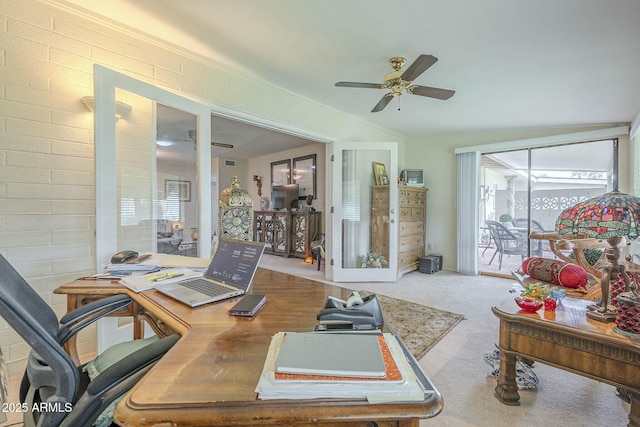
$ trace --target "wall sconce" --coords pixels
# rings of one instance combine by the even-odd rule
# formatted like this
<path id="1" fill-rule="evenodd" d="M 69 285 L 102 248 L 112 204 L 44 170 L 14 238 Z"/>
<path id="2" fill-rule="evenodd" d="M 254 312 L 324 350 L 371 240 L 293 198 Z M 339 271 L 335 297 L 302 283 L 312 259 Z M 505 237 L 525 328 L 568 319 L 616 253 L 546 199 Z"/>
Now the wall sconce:
<path id="1" fill-rule="evenodd" d="M 132 107 L 126 103 L 115 100 L 115 113 L 116 119 L 122 118 L 126 118 L 132 111 Z M 83 103 L 89 111 L 93 112 L 95 108 L 95 98 L 92 96 L 86 96 L 81 98 Z"/>
<path id="2" fill-rule="evenodd" d="M 261 192 L 262 185 L 261 176 L 255 175 L 253 177 L 253 181 L 255 181 L 258 189 L 258 196 L 261 196 L 262 194 L 262 190 Z"/>

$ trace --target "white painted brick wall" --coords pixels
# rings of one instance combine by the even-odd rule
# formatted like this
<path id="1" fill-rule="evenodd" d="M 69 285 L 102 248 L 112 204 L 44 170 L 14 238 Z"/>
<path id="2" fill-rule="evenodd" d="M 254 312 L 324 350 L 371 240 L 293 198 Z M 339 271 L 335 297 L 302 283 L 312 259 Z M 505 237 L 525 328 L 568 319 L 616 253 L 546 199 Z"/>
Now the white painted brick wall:
<path id="1" fill-rule="evenodd" d="M 312 131 L 344 139 L 356 134 L 358 140 L 397 140 L 398 137 L 284 90 L 248 79 L 241 74 L 187 52 L 179 52 L 173 47 L 164 46 L 56 9 L 46 1 L 28 0 L 0 0 L 0 251 L 61 316 L 66 310 L 65 298 L 51 293 L 57 286 L 95 271 L 94 252 L 95 202 L 92 116 L 80 101 L 81 96 L 92 95 L 92 65 L 98 63 L 146 82 Z M 3 320 L 0 324 L 0 344 L 12 371 L 20 369 L 28 352 L 27 347 Z M 83 333 L 80 342 L 80 352 L 95 352 L 95 329 Z"/>

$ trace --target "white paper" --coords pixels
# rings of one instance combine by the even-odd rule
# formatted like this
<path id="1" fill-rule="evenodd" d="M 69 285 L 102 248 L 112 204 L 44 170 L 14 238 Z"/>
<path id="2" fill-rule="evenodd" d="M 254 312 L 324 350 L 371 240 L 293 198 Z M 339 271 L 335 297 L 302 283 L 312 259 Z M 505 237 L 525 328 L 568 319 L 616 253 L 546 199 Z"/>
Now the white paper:
<path id="1" fill-rule="evenodd" d="M 163 284 L 177 282 L 188 278 L 202 276 L 202 272 L 195 271 L 190 269 L 182 268 L 175 268 L 173 269 L 165 269 L 147 274 L 127 276 L 120 280 L 121 283 L 128 288 L 136 292 L 139 292 L 150 289 L 159 284 Z"/>

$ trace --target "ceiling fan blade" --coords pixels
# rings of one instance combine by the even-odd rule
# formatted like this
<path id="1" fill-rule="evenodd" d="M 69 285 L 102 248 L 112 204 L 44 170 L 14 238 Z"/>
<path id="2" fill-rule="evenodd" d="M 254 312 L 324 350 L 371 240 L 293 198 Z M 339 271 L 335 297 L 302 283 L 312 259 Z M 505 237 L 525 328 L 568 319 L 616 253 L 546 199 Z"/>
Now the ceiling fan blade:
<path id="1" fill-rule="evenodd" d="M 371 111 L 372 112 L 378 112 L 383 110 L 389 103 L 394 96 L 390 93 L 387 93 L 376 105 Z"/>
<path id="2" fill-rule="evenodd" d="M 455 93 L 455 91 L 451 90 L 444 89 L 424 86 L 417 85 L 413 85 L 406 88 L 407 92 L 411 94 L 428 97 L 444 100 L 451 98 Z"/>
<path id="3" fill-rule="evenodd" d="M 438 61 L 438 58 L 431 55 L 422 54 L 405 70 L 401 77 L 401 79 L 408 82 L 412 81 Z"/>
<path id="4" fill-rule="evenodd" d="M 353 82 L 339 82 L 335 83 L 336 88 L 337 87 L 345 87 L 362 88 L 366 88 L 381 89 L 386 88 L 384 84 L 371 83 Z"/>
<path id="5" fill-rule="evenodd" d="M 228 149 L 234 148 L 234 145 L 230 144 L 216 142 L 212 141 L 211 144 L 213 146 L 225 148 L 230 148 Z"/>

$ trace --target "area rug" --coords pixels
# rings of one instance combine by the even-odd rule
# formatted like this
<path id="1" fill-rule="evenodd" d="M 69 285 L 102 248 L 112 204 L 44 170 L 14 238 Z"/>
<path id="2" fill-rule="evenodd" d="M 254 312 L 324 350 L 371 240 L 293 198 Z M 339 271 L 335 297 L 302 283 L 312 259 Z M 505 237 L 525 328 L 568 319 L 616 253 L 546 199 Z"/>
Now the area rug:
<path id="1" fill-rule="evenodd" d="M 537 376 L 530 365 L 526 364 L 519 357 L 516 362 L 516 383 L 519 390 L 535 390 L 539 381 Z M 497 349 L 484 354 L 484 361 L 491 366 L 491 370 L 488 375 L 491 378 L 497 380 L 499 375 L 500 353 Z"/>
<path id="2" fill-rule="evenodd" d="M 430 349 L 462 320 L 464 316 L 414 303 L 379 294 L 377 294 L 383 313 L 385 321 L 389 323 L 417 360 L 423 357 Z M 373 293 L 365 290 L 359 292 L 362 297 Z"/>

